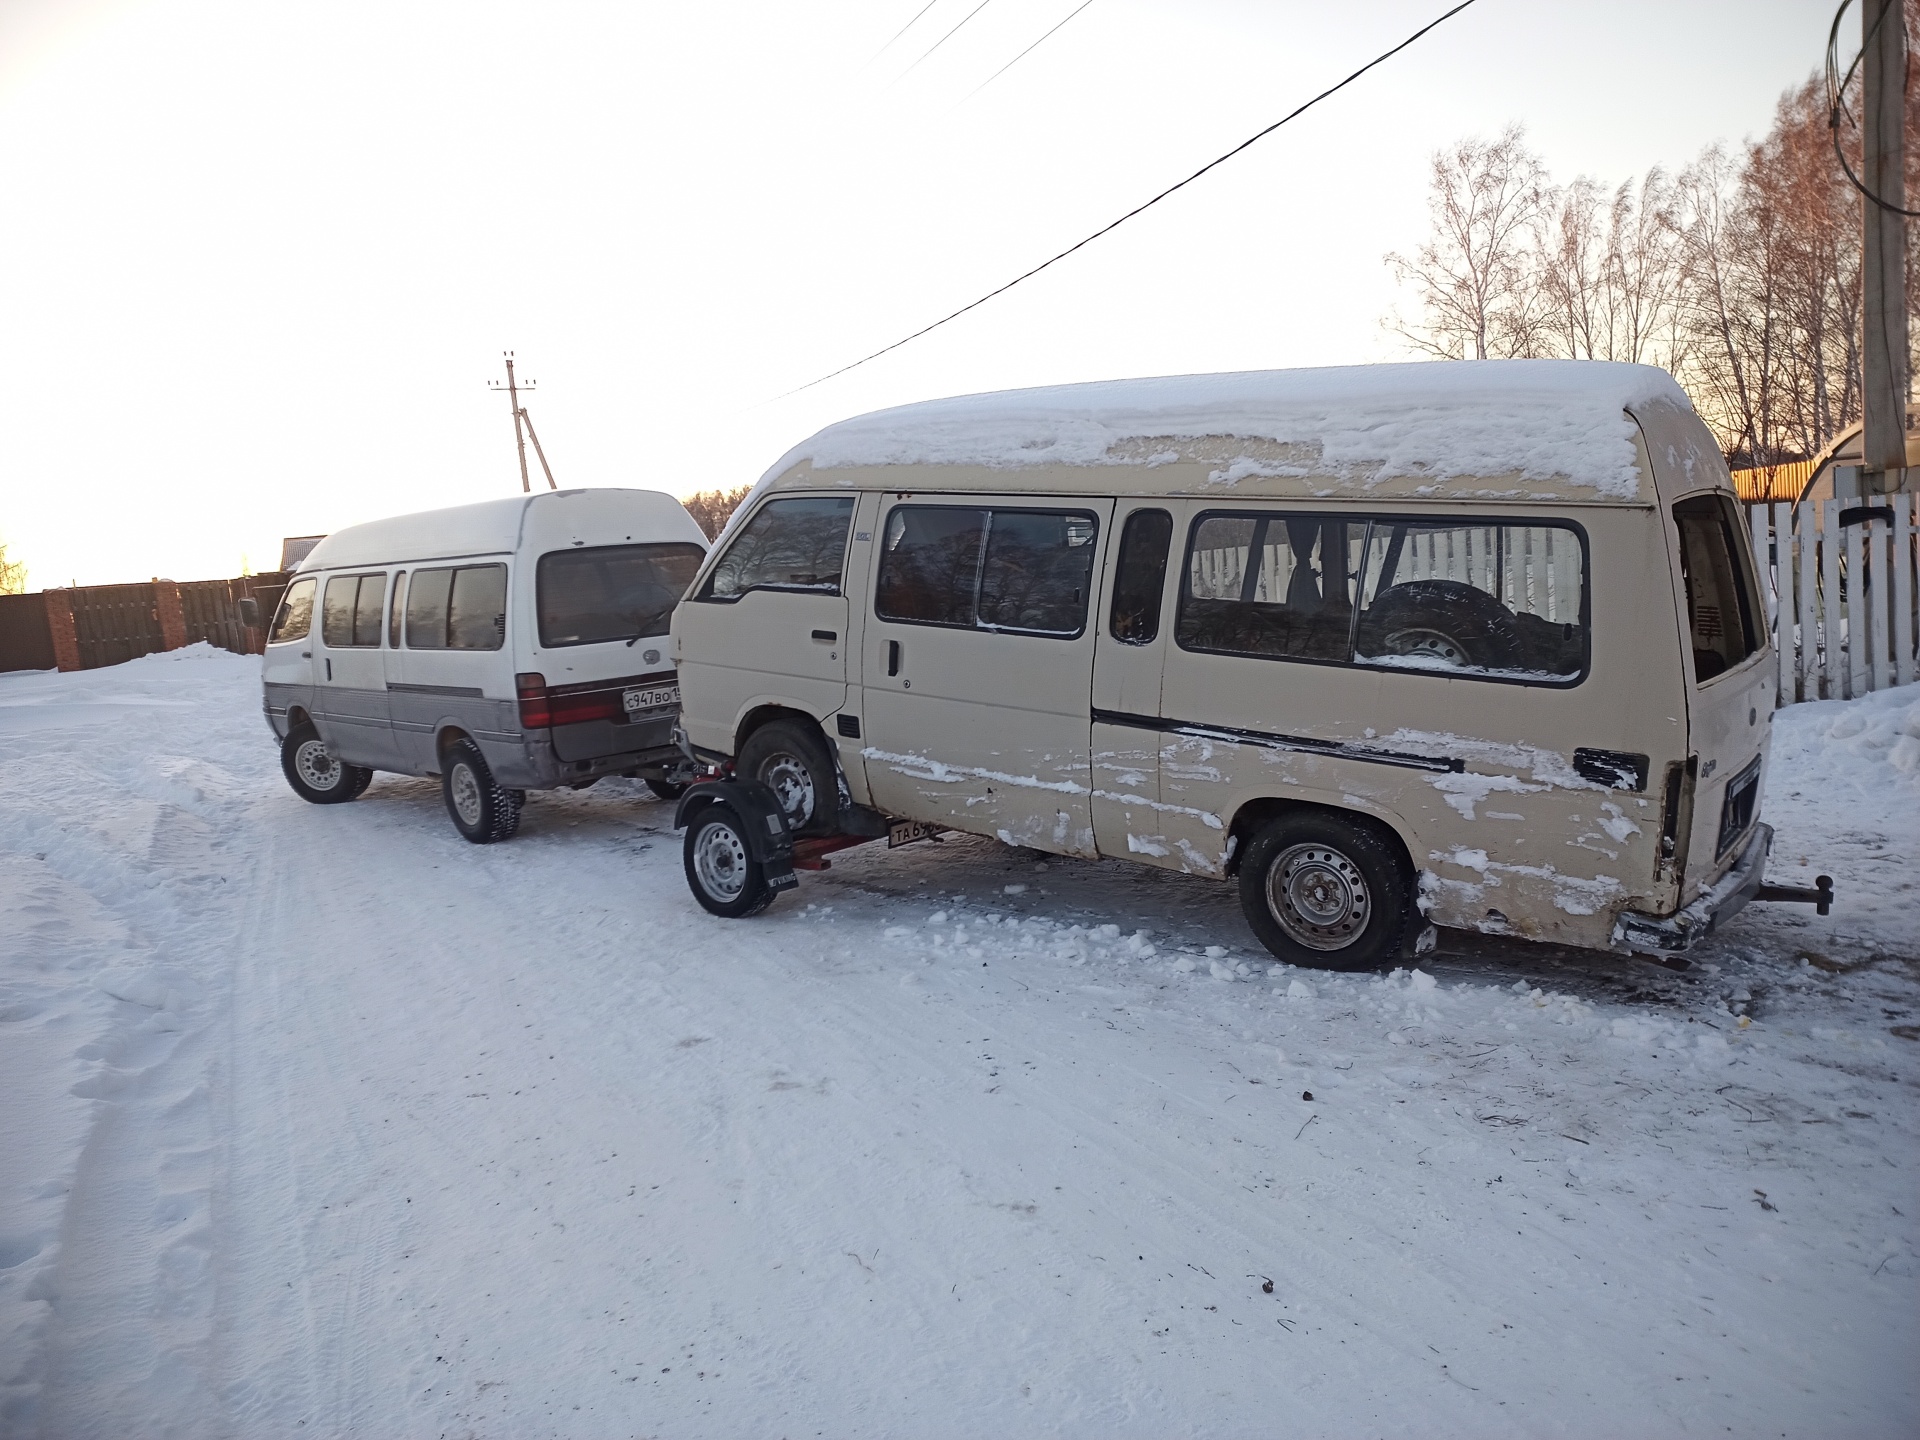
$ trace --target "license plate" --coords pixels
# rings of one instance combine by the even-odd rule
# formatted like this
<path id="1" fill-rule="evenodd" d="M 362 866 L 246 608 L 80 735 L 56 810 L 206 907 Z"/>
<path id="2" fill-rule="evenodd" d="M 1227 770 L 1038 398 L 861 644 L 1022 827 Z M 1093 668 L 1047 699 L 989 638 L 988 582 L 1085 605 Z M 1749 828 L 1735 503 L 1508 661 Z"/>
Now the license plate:
<path id="1" fill-rule="evenodd" d="M 623 694 L 624 709 L 629 716 L 665 707 L 679 705 L 681 698 L 680 687 L 676 684 L 626 689 Z"/>
<path id="2" fill-rule="evenodd" d="M 888 848 L 895 848 L 945 833 L 945 827 L 918 822 L 897 821 L 890 823 L 888 835 Z"/>

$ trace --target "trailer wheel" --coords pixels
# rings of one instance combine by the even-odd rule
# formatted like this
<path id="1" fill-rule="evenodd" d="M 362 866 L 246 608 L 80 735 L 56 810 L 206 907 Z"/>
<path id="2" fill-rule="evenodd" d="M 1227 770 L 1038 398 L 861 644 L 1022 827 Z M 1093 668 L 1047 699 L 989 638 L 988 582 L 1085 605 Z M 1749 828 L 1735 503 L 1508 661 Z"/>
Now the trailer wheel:
<path id="1" fill-rule="evenodd" d="M 459 833 L 472 844 L 487 844 L 511 838 L 518 829 L 524 792 L 499 787 L 477 745 L 471 739 L 463 738 L 453 741 L 444 752 L 442 767 L 443 796 L 450 817 Z"/>
<path id="2" fill-rule="evenodd" d="M 723 918 L 742 918 L 759 913 L 771 903 L 775 892 L 768 886 L 764 869 L 753 857 L 741 819 L 729 804 L 713 803 L 701 809 L 687 826 L 682 858 L 688 884 L 697 902 L 707 911 Z"/>
<path id="3" fill-rule="evenodd" d="M 374 772 L 368 768 L 345 763 L 334 758 L 311 724 L 302 724 L 291 729 L 280 746 L 283 772 L 291 788 L 303 799 L 315 804 L 338 804 L 356 799 L 371 783 Z"/>
<path id="4" fill-rule="evenodd" d="M 1396 957 L 1410 913 L 1411 885 L 1395 847 L 1372 826 L 1328 811 L 1296 810 L 1283 815 L 1259 832 L 1247 850 L 1239 871 L 1240 896 L 1247 921 L 1265 946 L 1280 960 L 1299 966 L 1344 971 L 1376 970 Z"/>

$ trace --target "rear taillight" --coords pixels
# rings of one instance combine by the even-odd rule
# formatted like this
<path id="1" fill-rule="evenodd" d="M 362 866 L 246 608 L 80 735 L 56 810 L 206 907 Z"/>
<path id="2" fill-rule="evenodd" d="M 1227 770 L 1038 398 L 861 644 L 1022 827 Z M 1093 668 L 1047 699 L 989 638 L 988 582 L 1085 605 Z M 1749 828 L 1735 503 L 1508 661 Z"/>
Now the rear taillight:
<path id="1" fill-rule="evenodd" d="M 520 722 L 523 729 L 541 729 L 550 727 L 553 722 L 548 692 L 544 676 L 538 673 L 522 673 L 515 677 Z"/>
<path id="2" fill-rule="evenodd" d="M 549 692 L 546 703 L 551 718 L 549 723 L 556 726 L 596 721 L 616 721 L 624 716 L 622 691 L 601 689 L 587 692 Z"/>

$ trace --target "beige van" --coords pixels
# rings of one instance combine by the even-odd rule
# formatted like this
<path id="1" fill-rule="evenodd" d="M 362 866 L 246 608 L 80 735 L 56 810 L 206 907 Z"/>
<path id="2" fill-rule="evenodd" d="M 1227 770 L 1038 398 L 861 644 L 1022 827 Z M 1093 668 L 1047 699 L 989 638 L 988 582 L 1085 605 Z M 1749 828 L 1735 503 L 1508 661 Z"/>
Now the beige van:
<path id="1" fill-rule="evenodd" d="M 1282 960 L 1334 968 L 1370 968 L 1428 945 L 1435 925 L 1597 948 L 1677 954 L 1761 892 L 1770 830 L 1757 819 L 1776 676 L 1748 543 L 1721 452 L 1673 379 L 1650 367 L 1561 362 L 1462 362 L 1180 377 L 960 397 L 880 412 L 830 427 L 782 459 L 750 494 L 672 617 L 685 746 L 715 776 L 680 801 L 694 896 L 715 914 L 752 914 L 830 849 L 886 834 L 896 843 L 948 828 L 1068 856 L 1118 858 L 1236 882 L 1251 928 Z"/>

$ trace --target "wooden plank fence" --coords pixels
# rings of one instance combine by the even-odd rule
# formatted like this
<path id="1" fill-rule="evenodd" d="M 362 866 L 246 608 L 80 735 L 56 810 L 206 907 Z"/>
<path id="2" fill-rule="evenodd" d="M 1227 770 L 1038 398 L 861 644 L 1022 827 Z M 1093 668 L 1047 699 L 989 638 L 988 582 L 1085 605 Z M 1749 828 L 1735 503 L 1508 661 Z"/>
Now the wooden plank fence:
<path id="1" fill-rule="evenodd" d="M 1920 532 L 1914 494 L 1902 494 L 1854 500 L 1828 500 L 1795 506 L 1781 501 L 1747 506 L 1754 550 L 1766 591 L 1767 617 L 1779 661 L 1779 702 L 1850 698 L 1916 680 L 1916 636 L 1920 634 Z"/>
<path id="2" fill-rule="evenodd" d="M 58 589 L 0 598 L 0 670 L 33 668 L 86 669 L 120 663 L 139 656 L 204 641 L 238 653 L 258 653 L 264 649 L 265 631 L 288 580 L 287 574 L 277 572 L 233 579 L 180 583 L 164 580 L 131 584 Z M 254 624 L 248 624 L 245 599 L 254 600 Z"/>

